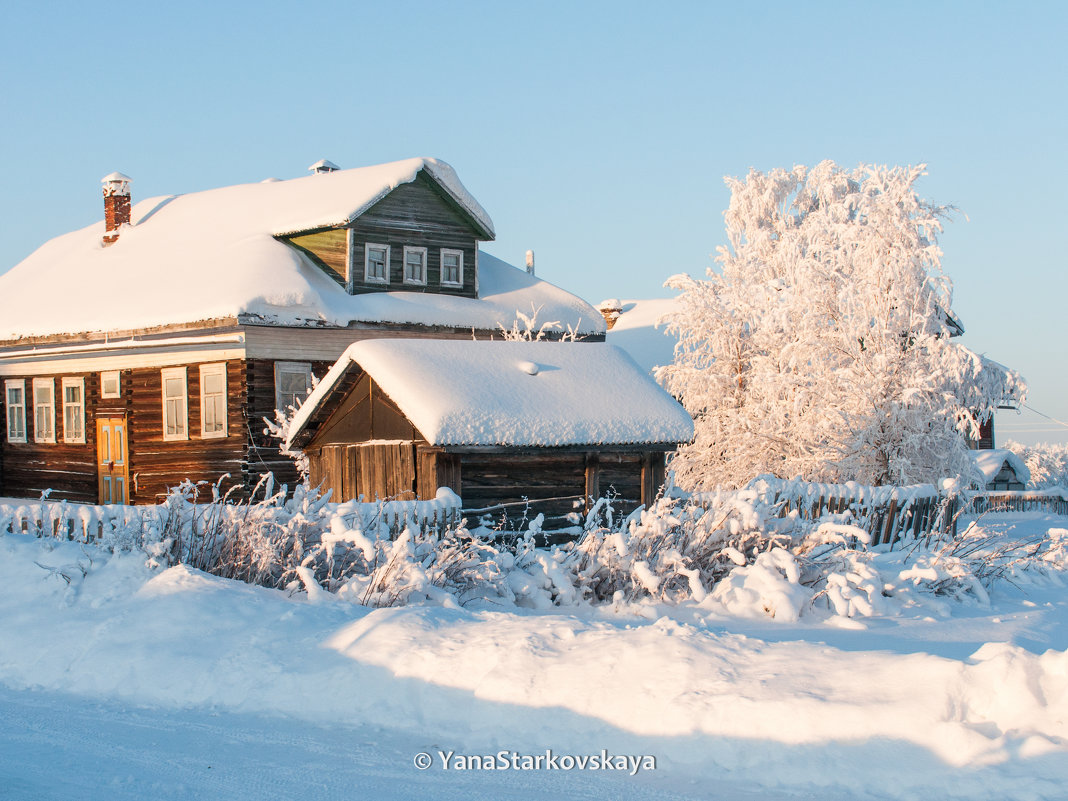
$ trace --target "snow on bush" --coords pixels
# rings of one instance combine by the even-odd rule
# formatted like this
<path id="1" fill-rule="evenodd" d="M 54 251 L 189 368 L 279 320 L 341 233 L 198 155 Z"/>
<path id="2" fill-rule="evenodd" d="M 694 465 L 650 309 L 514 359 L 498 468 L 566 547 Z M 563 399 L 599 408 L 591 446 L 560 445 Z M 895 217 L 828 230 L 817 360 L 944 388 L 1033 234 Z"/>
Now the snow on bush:
<path id="1" fill-rule="evenodd" d="M 917 607 L 947 615 L 950 603 L 989 605 L 989 591 L 999 582 L 1058 581 L 1068 563 L 1068 530 L 1054 528 L 1043 538 L 1025 541 L 995 539 L 974 522 L 956 537 L 942 522 L 955 506 L 953 493 L 939 497 L 933 487 L 877 488 L 854 485 L 816 485 L 763 478 L 742 489 L 681 498 L 667 496 L 620 519 L 608 499 L 600 499 L 587 513 L 577 540 L 548 548 L 536 547 L 545 519 L 537 515 L 520 536 L 471 528 L 459 516 L 460 498 L 444 488 L 433 501 L 334 504 L 314 491 L 299 487 L 290 498 L 265 478 L 251 500 L 236 502 L 218 492 L 185 483 L 157 507 L 93 507 L 62 503 L 0 505 L 0 529 L 68 539 L 82 522 L 95 544 L 113 550 L 142 549 L 154 566 L 182 563 L 216 575 L 306 595 L 311 603 L 344 601 L 376 607 L 416 604 L 543 609 L 589 605 L 655 609 L 658 604 L 693 604 L 714 613 L 793 621 L 808 614 L 841 622 Z M 875 504 L 892 500 L 902 509 L 921 500 L 937 500 L 929 532 L 917 537 L 909 527 L 892 544 L 871 544 Z M 75 564 L 60 577 L 71 583 L 83 569 Z"/>

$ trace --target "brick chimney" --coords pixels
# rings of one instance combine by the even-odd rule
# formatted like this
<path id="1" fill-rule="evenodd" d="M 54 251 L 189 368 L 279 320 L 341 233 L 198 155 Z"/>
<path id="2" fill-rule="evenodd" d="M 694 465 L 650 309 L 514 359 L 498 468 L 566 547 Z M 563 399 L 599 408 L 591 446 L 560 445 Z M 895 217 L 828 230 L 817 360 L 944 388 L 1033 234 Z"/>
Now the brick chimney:
<path id="1" fill-rule="evenodd" d="M 131 217 L 131 200 L 129 186 L 131 178 L 118 172 L 113 172 L 102 179 L 104 202 L 106 231 L 103 241 L 105 247 L 114 243 L 119 237 L 119 230 L 122 225 L 129 225 Z"/>
<path id="2" fill-rule="evenodd" d="M 600 311 L 605 320 L 607 329 L 611 330 L 621 315 L 623 310 L 623 305 L 621 301 L 617 299 L 607 299 L 600 302 L 596 308 Z"/>

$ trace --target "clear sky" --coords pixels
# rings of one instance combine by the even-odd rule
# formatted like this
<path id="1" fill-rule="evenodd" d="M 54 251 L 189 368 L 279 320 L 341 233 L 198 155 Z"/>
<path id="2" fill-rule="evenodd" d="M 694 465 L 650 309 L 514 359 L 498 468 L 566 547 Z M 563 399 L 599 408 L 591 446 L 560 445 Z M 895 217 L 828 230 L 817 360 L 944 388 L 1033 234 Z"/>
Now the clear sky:
<path id="1" fill-rule="evenodd" d="M 721 215 L 729 200 L 722 176 L 833 159 L 841 163 L 929 164 L 919 191 L 932 201 L 957 205 L 962 213 L 942 238 L 945 271 L 955 280 L 955 310 L 966 326 L 965 344 L 1022 372 L 1031 384 L 1030 407 L 1068 422 L 1068 322 L 1063 285 L 1068 175 L 1068 8 L 1064 3 L 850 3 L 407 2 L 19 3 L 0 1 L 0 232 L 0 273 L 17 263 L 47 239 L 102 218 L 99 178 L 116 169 L 131 176 L 136 199 L 300 174 L 321 157 L 347 168 L 413 156 L 433 156 L 449 161 L 494 219 L 498 237 L 484 249 L 517 265 L 533 247 L 539 275 L 590 300 L 662 296 L 664 279 L 678 271 L 702 276 L 724 235 Z M 1068 428 L 1028 411 L 998 416 L 998 439 L 1068 441 Z"/>

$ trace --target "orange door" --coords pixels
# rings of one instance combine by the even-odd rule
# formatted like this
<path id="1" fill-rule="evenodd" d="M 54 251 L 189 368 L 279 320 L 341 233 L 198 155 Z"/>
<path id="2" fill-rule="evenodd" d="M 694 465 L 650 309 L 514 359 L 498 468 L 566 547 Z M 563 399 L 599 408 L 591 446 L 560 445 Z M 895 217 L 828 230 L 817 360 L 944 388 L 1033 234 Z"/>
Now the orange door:
<path id="1" fill-rule="evenodd" d="M 126 417 L 98 417 L 97 425 L 98 496 L 100 504 L 129 504 L 128 478 L 129 474 Z"/>

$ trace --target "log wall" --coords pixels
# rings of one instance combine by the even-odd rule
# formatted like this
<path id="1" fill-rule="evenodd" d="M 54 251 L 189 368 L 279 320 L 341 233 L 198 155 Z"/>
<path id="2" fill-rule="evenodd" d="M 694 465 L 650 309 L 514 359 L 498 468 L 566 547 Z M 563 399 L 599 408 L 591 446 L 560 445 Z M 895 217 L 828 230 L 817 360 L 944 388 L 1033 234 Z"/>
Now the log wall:
<path id="1" fill-rule="evenodd" d="M 399 290 L 476 297 L 476 231 L 451 202 L 445 199 L 432 180 L 420 174 L 414 182 L 399 186 L 358 218 L 352 226 L 353 234 L 351 291 L 355 293 Z M 390 272 L 388 285 L 364 282 L 365 246 L 368 242 L 390 246 Z M 405 284 L 403 280 L 403 246 L 427 247 L 427 281 L 425 286 Z M 440 256 L 442 247 L 463 252 L 463 285 L 459 287 L 442 286 L 440 279 Z"/>

